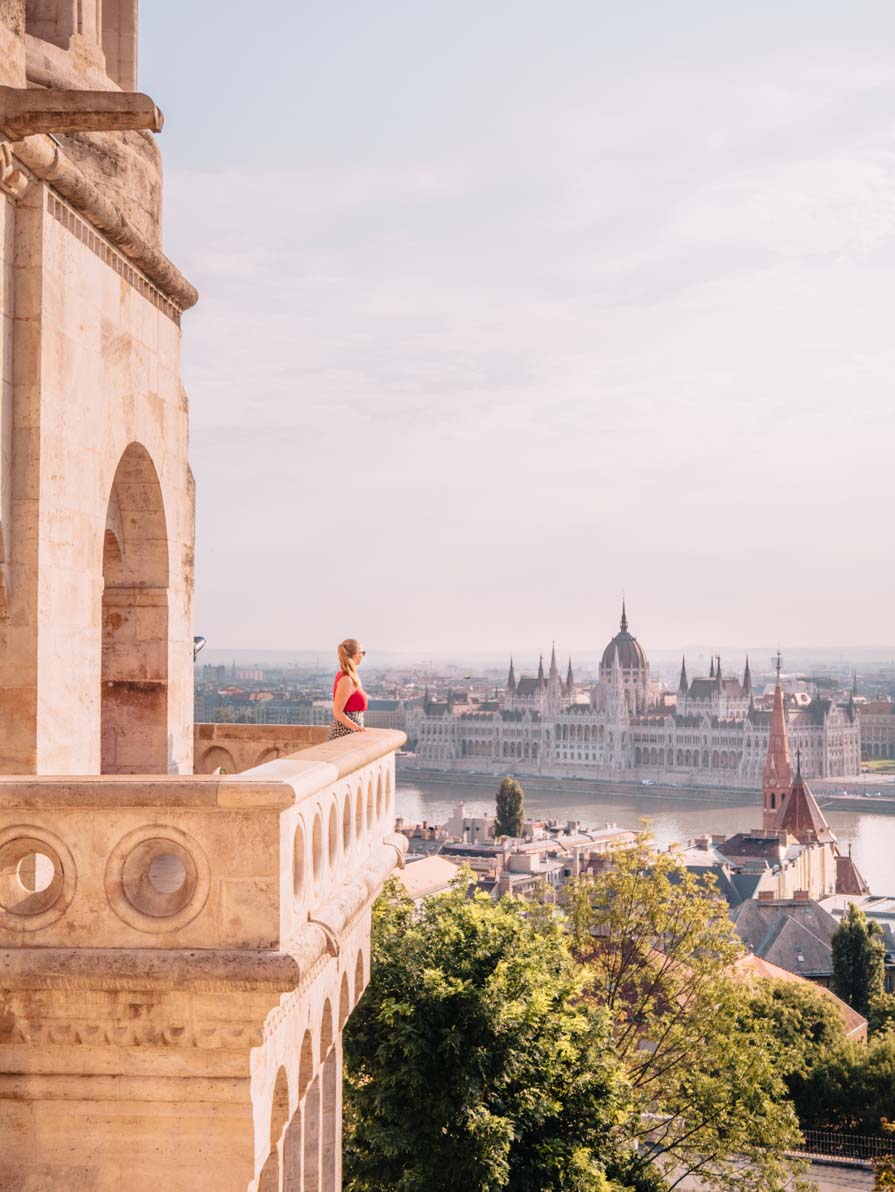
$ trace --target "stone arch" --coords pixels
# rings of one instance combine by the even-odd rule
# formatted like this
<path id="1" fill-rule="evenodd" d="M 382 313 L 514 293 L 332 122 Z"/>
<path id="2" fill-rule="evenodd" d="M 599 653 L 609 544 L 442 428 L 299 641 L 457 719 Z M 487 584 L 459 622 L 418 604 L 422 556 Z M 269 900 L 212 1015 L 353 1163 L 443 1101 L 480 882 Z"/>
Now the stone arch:
<path id="1" fill-rule="evenodd" d="M 324 1003 L 321 1019 L 320 1036 L 320 1059 L 322 1063 L 332 1046 L 334 1039 L 333 1014 L 330 1000 L 327 998 Z"/>
<path id="2" fill-rule="evenodd" d="M 340 985 L 339 1004 L 339 1016 L 338 1023 L 340 1032 L 343 1029 L 350 1013 L 350 995 L 348 978 L 348 974 L 343 972 Z"/>
<path id="3" fill-rule="evenodd" d="M 101 773 L 166 773 L 168 768 L 168 611 L 169 553 L 167 527 L 162 491 L 155 465 L 145 447 L 133 441 L 122 454 L 111 485 L 104 531 L 102 616 L 101 708 Z"/>
<path id="4" fill-rule="evenodd" d="M 261 1172 L 258 1183 L 258 1192 L 278 1192 L 280 1185 L 279 1143 L 289 1122 L 288 1101 L 288 1086 L 285 1069 L 281 1066 L 277 1073 L 270 1114 L 270 1134 L 269 1153 Z"/>
<path id="5" fill-rule="evenodd" d="M 363 950 L 359 949 L 355 965 L 354 988 L 354 1004 L 356 1005 L 360 999 L 365 987 L 365 964 Z"/>
<path id="6" fill-rule="evenodd" d="M 285 1068 L 281 1066 L 278 1070 L 271 1104 L 270 1123 L 270 1151 L 272 1152 L 276 1150 L 283 1132 L 289 1120 L 289 1106 L 288 1083 Z"/>
<path id="7" fill-rule="evenodd" d="M 195 768 L 196 774 L 209 774 L 218 771 L 225 774 L 232 774 L 237 772 L 236 764 L 230 752 L 221 746 L 212 746 L 203 753 Z"/>
<path id="8" fill-rule="evenodd" d="M 303 1098 L 314 1076 L 313 1042 L 310 1031 L 306 1029 L 303 1036 L 299 1059 L 298 1092 L 299 1099 Z"/>
<path id="9" fill-rule="evenodd" d="M 280 756 L 280 750 L 276 747 L 269 747 L 260 753 L 253 765 L 258 766 L 279 758 Z"/>

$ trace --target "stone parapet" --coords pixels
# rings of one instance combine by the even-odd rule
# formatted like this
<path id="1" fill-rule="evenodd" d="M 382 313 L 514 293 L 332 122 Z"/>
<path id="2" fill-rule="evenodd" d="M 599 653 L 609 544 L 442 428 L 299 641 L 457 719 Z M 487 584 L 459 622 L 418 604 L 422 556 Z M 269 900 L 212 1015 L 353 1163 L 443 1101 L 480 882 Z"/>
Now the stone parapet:
<path id="1" fill-rule="evenodd" d="M 201 774 L 219 771 L 229 774 L 237 773 L 261 764 L 325 742 L 328 729 L 306 725 L 274 725 L 198 723 L 194 727 L 194 771 Z"/>
<path id="2" fill-rule="evenodd" d="M 187 777 L 3 778 L 0 786 L 0 1186 L 157 1189 L 306 1189 L 340 1187 L 341 1029 L 369 977 L 370 906 L 390 872 L 402 861 L 407 841 L 394 833 L 394 754 L 404 734 L 371 730 L 361 737 L 314 745 L 241 774 Z"/>

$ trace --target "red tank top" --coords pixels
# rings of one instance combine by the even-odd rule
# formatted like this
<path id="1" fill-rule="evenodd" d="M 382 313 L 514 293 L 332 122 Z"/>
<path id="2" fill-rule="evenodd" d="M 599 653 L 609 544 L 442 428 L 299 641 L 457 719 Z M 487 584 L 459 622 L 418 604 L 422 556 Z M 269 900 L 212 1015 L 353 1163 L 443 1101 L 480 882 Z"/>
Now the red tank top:
<path id="1" fill-rule="evenodd" d="M 346 701 L 343 711 L 348 712 L 362 712 L 366 710 L 368 705 L 366 694 L 361 690 L 355 689 Z M 346 676 L 346 672 L 341 672 L 335 677 L 333 691 L 333 697 L 335 700 L 336 690 L 341 677 Z"/>

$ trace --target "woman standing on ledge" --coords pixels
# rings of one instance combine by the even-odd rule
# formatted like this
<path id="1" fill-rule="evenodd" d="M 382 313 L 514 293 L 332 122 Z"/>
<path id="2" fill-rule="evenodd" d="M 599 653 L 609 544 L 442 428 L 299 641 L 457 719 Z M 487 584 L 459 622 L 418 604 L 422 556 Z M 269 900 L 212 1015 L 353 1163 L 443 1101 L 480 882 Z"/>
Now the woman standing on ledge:
<path id="1" fill-rule="evenodd" d="M 340 670 L 334 681 L 333 700 L 333 719 L 327 739 L 334 740 L 356 732 L 364 732 L 363 714 L 368 705 L 367 697 L 362 687 L 357 668 L 361 664 L 365 653 L 356 639 L 347 639 L 338 646 Z"/>

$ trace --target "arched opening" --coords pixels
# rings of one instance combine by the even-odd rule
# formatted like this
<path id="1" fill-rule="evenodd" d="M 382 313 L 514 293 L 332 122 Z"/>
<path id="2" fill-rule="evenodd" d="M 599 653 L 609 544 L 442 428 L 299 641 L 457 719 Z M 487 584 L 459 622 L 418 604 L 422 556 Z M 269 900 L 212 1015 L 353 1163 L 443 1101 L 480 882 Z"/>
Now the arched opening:
<path id="1" fill-rule="evenodd" d="M 258 1192 L 278 1192 L 280 1185 L 280 1168 L 279 1143 L 289 1119 L 288 1108 L 288 1087 L 285 1070 L 282 1066 L 278 1071 L 271 1105 L 269 1154 L 258 1181 Z"/>
<path id="2" fill-rule="evenodd" d="M 347 973 L 343 973 L 341 978 L 339 1002 L 339 1031 L 343 1029 L 350 1012 L 350 998 L 348 978 Z"/>
<path id="3" fill-rule="evenodd" d="M 107 514 L 103 560 L 101 701 L 101 772 L 105 774 L 166 773 L 168 768 L 167 698 L 168 694 L 168 539 L 161 487 L 151 458 L 143 446 L 133 442 L 122 455 L 112 484 Z"/>
<path id="4" fill-rule="evenodd" d="M 237 772 L 236 763 L 228 750 L 219 746 L 213 746 L 205 752 L 195 766 L 195 774 L 212 774 L 219 771 L 223 774 L 233 774 Z"/>
<path id="5" fill-rule="evenodd" d="M 354 1000 L 355 1006 L 360 999 L 365 987 L 365 972 L 363 952 L 359 951 L 357 956 L 355 968 L 354 993 Z"/>

